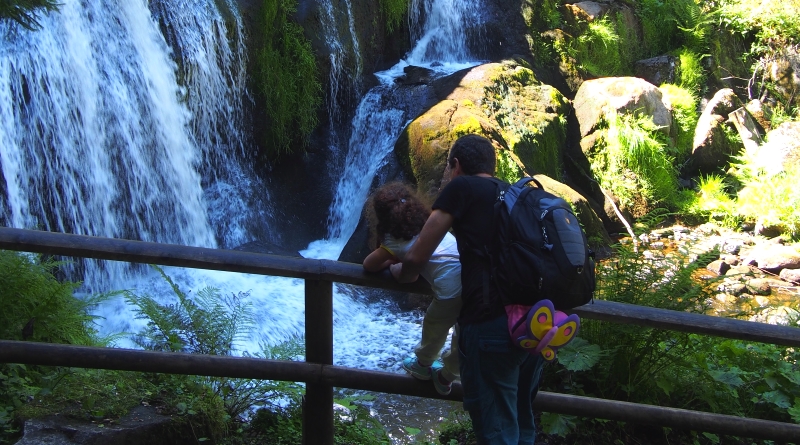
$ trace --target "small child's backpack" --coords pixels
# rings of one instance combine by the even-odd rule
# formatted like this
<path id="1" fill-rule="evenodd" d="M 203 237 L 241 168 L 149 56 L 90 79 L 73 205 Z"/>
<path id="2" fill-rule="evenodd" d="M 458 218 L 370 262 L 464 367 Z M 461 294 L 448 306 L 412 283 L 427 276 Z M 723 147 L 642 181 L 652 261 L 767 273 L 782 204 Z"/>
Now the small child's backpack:
<path id="1" fill-rule="evenodd" d="M 513 331 L 522 324 L 520 309 L 530 308 L 543 300 L 550 300 L 549 305 L 545 304 L 551 311 L 549 322 L 551 327 L 567 316 L 562 311 L 586 304 L 592 300 L 596 285 L 595 276 L 594 254 L 588 246 L 586 236 L 569 204 L 561 198 L 546 191 L 535 178 L 526 177 L 511 185 L 497 179 L 499 192 L 494 211 L 494 234 L 492 242 L 485 247 L 484 258 L 488 257 L 488 272 L 492 285 L 509 315 L 509 329 L 515 342 L 521 345 Z M 531 308 L 523 311 L 528 325 L 538 317 L 528 317 Z M 574 316 L 575 325 L 568 339 L 573 337 L 579 325 L 578 318 Z M 525 186 L 532 181 L 537 187 Z M 484 286 L 485 299 L 489 288 Z"/>

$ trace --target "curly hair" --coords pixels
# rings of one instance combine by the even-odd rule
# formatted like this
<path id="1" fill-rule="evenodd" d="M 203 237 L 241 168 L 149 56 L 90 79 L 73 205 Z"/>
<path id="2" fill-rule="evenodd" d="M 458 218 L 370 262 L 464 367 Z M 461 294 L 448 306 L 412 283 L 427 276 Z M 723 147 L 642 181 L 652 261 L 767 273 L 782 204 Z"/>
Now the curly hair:
<path id="1" fill-rule="evenodd" d="M 430 214 L 430 209 L 409 186 L 401 182 L 392 182 L 384 185 L 376 190 L 368 201 L 367 209 L 370 222 L 371 242 L 377 248 L 385 239 L 386 234 L 390 234 L 393 238 L 408 240 L 419 234 L 427 219 Z"/>

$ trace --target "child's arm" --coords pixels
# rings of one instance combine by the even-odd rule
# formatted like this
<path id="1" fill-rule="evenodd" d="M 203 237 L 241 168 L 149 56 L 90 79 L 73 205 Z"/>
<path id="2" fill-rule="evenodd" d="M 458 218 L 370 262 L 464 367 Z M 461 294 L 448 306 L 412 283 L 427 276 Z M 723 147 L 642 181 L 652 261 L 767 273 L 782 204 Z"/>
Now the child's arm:
<path id="1" fill-rule="evenodd" d="M 364 269 L 368 272 L 378 272 L 388 267 L 392 264 L 398 263 L 400 260 L 385 248 L 379 247 L 372 252 L 364 259 L 363 264 Z"/>

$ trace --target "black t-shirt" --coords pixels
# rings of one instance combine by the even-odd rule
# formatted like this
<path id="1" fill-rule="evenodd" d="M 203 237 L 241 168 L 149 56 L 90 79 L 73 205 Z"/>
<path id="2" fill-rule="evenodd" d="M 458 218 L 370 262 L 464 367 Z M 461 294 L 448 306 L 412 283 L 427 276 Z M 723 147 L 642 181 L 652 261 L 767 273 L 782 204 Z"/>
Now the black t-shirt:
<path id="1" fill-rule="evenodd" d="M 463 304 L 458 323 L 465 324 L 487 320 L 500 315 L 504 310 L 500 304 L 487 308 L 482 305 L 484 298 L 484 273 L 486 269 L 486 263 L 475 251 L 483 251 L 491 237 L 493 212 L 498 190 L 496 179 L 477 176 L 458 176 L 448 183 L 437 198 L 432 207 L 450 214 L 454 217 L 453 231 L 456 238 L 462 267 L 461 279 Z"/>

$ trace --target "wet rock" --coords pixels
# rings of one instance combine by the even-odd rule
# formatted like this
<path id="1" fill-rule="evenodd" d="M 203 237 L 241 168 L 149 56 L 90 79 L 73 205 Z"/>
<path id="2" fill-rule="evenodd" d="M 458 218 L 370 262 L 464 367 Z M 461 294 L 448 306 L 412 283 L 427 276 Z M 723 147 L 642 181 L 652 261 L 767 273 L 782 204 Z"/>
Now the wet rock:
<path id="1" fill-rule="evenodd" d="M 738 256 L 734 254 L 725 254 L 721 255 L 720 259 L 726 263 L 731 266 L 735 266 L 740 264 L 740 260 Z"/>
<path id="2" fill-rule="evenodd" d="M 749 292 L 756 295 L 770 295 L 773 287 L 783 287 L 787 284 L 781 281 L 768 278 L 754 278 L 746 282 L 746 286 Z"/>
<path id="3" fill-rule="evenodd" d="M 428 85 L 433 79 L 433 71 L 428 68 L 416 66 L 407 66 L 403 68 L 404 75 L 395 79 L 395 83 L 401 85 Z"/>
<path id="4" fill-rule="evenodd" d="M 740 282 L 732 282 L 728 281 L 718 286 L 717 290 L 737 297 L 743 295 L 747 290 L 746 285 Z"/>

